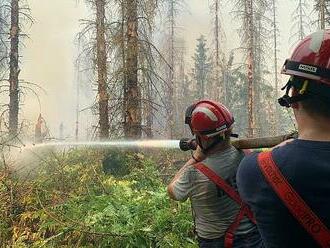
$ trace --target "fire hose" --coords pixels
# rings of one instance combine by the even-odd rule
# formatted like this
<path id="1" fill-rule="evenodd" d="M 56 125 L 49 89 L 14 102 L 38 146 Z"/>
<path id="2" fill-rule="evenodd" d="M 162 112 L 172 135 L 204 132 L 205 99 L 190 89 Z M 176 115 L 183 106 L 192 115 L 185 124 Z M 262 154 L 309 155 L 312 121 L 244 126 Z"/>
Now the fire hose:
<path id="1" fill-rule="evenodd" d="M 251 149 L 266 148 L 270 148 L 275 146 L 281 143 L 286 140 L 299 137 L 297 132 L 294 132 L 289 134 L 277 136 L 263 137 L 257 138 L 253 138 L 239 139 L 231 141 L 232 145 L 238 149 Z M 184 138 L 182 139 L 181 139 L 179 144 L 182 151 L 195 150 L 196 150 L 197 146 L 196 140 L 194 139 Z"/>

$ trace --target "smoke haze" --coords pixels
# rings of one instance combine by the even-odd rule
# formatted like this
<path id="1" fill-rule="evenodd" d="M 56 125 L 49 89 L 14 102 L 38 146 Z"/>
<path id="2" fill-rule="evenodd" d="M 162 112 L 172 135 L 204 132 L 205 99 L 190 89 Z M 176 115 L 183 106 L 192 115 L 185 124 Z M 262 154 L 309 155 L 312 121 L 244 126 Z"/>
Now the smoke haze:
<path id="1" fill-rule="evenodd" d="M 46 90 L 47 94 L 39 91 L 41 105 L 40 109 L 38 102 L 31 93 L 25 101 L 22 117 L 28 119 L 34 124 L 40 112 L 43 115 L 49 126 L 53 135 L 58 137 L 59 124 L 63 121 L 65 129 L 65 135 L 73 135 L 75 122 L 76 86 L 74 71 L 74 61 L 76 54 L 74 40 L 81 27 L 79 25 L 79 19 L 86 18 L 88 12 L 82 0 L 79 4 L 74 0 L 29 0 L 29 3 L 35 23 L 27 31 L 31 39 L 25 39 L 25 46 L 21 53 L 23 57 L 22 61 L 20 78 L 37 84 Z M 186 0 L 188 9 L 182 11 L 178 19 L 178 28 L 179 34 L 185 38 L 187 62 L 193 55 L 196 43 L 196 39 L 202 34 L 208 37 L 212 34 L 210 27 L 212 21 L 209 12 L 210 10 L 208 1 L 202 0 Z M 279 65 L 287 56 L 291 47 L 288 43 L 290 31 L 289 29 L 290 15 L 294 8 L 295 3 L 293 1 L 281 0 L 278 2 L 279 26 L 281 33 L 280 43 L 281 47 Z M 237 32 L 237 24 L 230 13 L 231 10 L 223 0 L 222 19 L 226 34 L 226 46 L 229 50 L 239 45 L 239 38 Z M 208 42 L 210 47 L 212 46 L 212 39 L 208 38 Z M 186 70 L 190 70 L 191 66 L 188 62 Z"/>

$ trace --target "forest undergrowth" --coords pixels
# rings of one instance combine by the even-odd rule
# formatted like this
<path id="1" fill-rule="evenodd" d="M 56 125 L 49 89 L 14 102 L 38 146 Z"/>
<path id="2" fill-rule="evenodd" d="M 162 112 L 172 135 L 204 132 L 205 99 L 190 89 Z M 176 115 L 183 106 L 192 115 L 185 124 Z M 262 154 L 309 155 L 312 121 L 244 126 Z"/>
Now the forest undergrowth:
<path id="1" fill-rule="evenodd" d="M 1 165 L 0 176 L 0 237 L 1 247 L 152 247 L 197 247 L 193 229 L 193 225 L 189 201 L 183 204 L 172 201 L 168 198 L 166 190 L 166 182 L 177 169 L 173 164 L 178 163 L 178 155 L 172 152 L 151 152 L 147 154 L 116 151 L 109 152 L 75 149 L 62 152 L 53 153 L 41 161 L 36 171 L 32 174 L 18 175 L 11 171 L 10 166 L 3 160 Z"/>

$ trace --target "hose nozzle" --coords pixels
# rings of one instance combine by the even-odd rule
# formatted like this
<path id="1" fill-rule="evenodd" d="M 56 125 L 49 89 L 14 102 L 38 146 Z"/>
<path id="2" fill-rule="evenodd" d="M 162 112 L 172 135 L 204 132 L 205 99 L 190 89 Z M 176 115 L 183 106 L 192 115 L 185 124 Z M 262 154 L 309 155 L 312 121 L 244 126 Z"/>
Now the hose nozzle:
<path id="1" fill-rule="evenodd" d="M 197 148 L 197 144 L 195 139 L 183 138 L 182 138 L 179 143 L 179 146 L 182 151 L 196 150 Z"/>

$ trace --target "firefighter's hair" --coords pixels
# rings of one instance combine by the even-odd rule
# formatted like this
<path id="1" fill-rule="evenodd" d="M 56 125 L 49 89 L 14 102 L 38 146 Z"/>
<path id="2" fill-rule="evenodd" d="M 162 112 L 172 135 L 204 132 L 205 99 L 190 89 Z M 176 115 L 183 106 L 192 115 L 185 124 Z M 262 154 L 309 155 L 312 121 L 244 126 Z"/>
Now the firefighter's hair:
<path id="1" fill-rule="evenodd" d="M 296 88 L 299 93 L 303 90 L 303 94 L 307 93 L 308 97 L 300 102 L 307 113 L 312 116 L 318 116 L 328 118 L 330 118 L 330 87 L 320 83 L 312 80 L 308 80 L 309 85 L 305 79 L 299 77 L 295 77 L 296 80 L 293 82 L 294 86 L 292 87 Z"/>
<path id="2" fill-rule="evenodd" d="M 312 95 L 312 96 L 305 100 L 301 102 L 301 104 L 306 112 L 310 115 L 312 116 L 314 115 L 327 118 L 330 118 L 330 99 L 328 100 L 321 97 L 315 96 L 317 95 Z"/>

